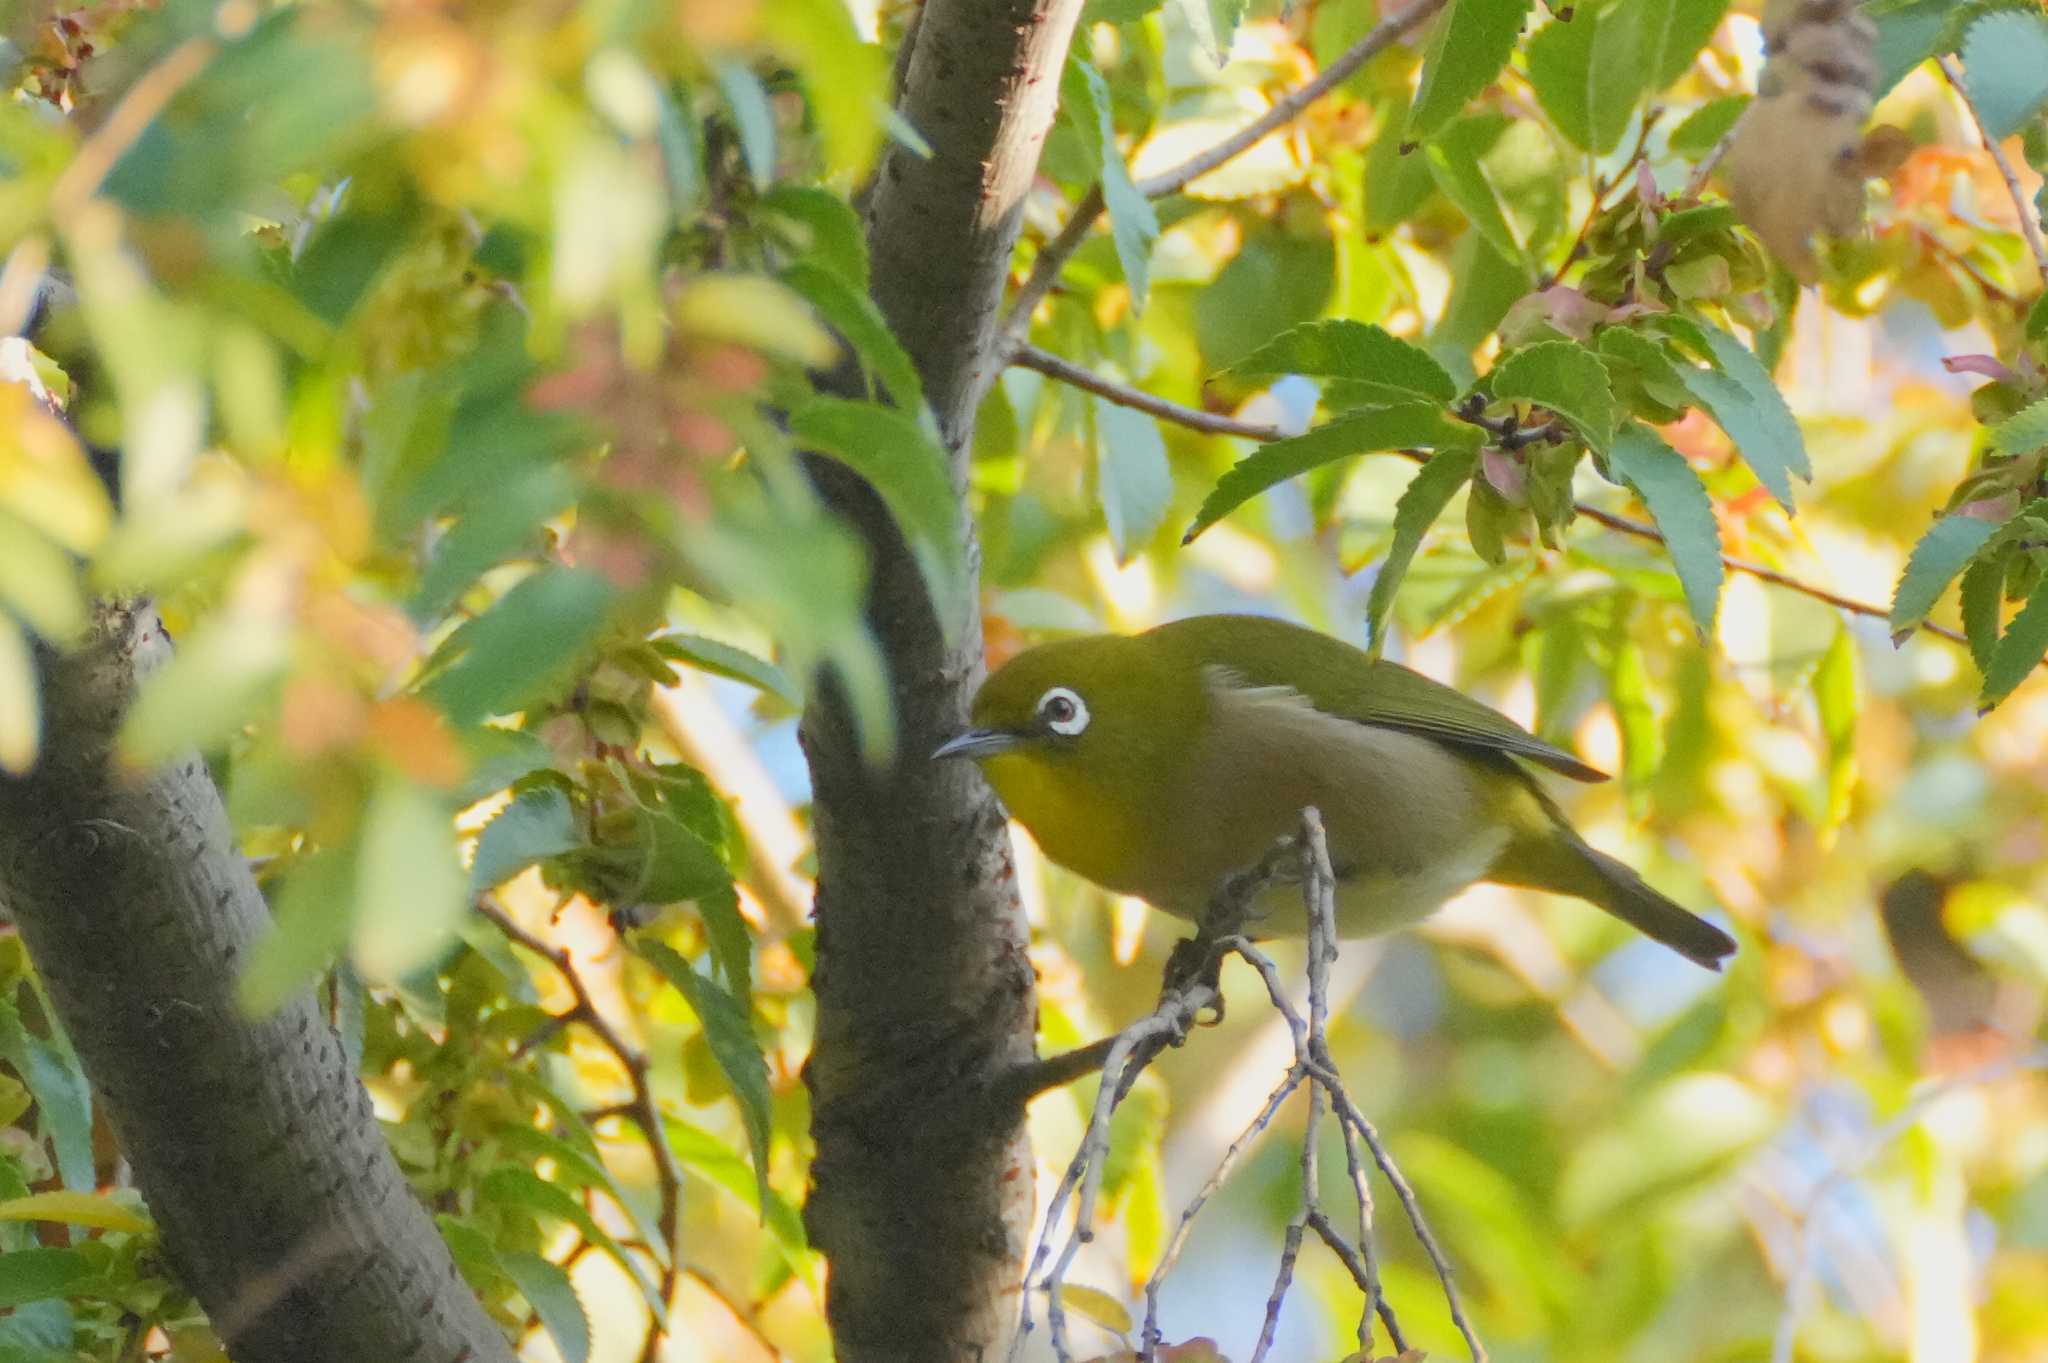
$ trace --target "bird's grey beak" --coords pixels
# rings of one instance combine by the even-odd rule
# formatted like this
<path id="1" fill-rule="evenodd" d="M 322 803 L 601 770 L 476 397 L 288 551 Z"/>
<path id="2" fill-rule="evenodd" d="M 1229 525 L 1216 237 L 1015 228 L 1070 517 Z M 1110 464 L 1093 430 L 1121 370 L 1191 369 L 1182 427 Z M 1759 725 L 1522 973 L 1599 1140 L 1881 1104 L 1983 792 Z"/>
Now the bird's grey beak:
<path id="1" fill-rule="evenodd" d="M 944 743 L 931 754 L 931 760 L 986 757 L 1012 749 L 1022 741 L 1016 734 L 990 729 L 972 728 Z"/>

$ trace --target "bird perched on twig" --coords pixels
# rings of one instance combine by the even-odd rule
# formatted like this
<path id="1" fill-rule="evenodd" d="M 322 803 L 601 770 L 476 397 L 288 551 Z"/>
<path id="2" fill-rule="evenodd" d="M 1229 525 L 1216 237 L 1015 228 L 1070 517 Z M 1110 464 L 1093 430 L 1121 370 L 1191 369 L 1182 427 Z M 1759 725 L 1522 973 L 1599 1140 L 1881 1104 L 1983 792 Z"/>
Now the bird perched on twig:
<path id="1" fill-rule="evenodd" d="M 1134 636 L 1094 636 L 1047 643 L 1019 655 L 987 680 L 972 705 L 971 727 L 936 750 L 934 758 L 975 758 L 998 795 L 1052 859 L 1112 891 L 1131 894 L 1182 918 L 1196 920 L 1224 877 L 1254 862 L 1313 805 L 1327 823 L 1341 936 L 1370 936 L 1417 921 L 1478 880 L 1535 888 L 1585 899 L 1705 967 L 1715 968 L 1737 945 L 1726 933 L 1653 890 L 1632 869 L 1584 842 L 1525 764 L 1539 765 L 1580 781 L 1604 780 L 1603 774 L 1452 688 L 1309 629 L 1260 616 L 1212 615 L 1181 620 Z M 1299 898 L 1277 887 L 1259 902 L 1266 934 L 1299 935 Z"/>

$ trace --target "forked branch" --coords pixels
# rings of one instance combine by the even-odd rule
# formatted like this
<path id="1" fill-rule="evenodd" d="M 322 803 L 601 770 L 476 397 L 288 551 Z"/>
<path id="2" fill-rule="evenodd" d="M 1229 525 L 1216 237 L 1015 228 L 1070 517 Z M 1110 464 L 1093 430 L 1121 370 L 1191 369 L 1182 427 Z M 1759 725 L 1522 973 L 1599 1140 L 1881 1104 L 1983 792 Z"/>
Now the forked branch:
<path id="1" fill-rule="evenodd" d="M 1238 955 L 1258 972 L 1293 1041 L 1294 1059 L 1271 1095 L 1226 1151 L 1213 1175 L 1186 1207 L 1147 1283 L 1139 1359 L 1154 1363 L 1164 1339 L 1159 1323 L 1159 1288 L 1178 1260 L 1197 1216 L 1295 1090 L 1307 1088 L 1308 1115 L 1301 1148 L 1302 1203 L 1289 1225 L 1251 1363 L 1268 1359 L 1302 1246 L 1311 1235 L 1334 1253 L 1364 1297 L 1357 1331 L 1360 1349 L 1371 1356 L 1372 1320 L 1380 1320 L 1396 1353 L 1408 1348 L 1394 1310 L 1383 1295 L 1374 1247 L 1368 1160 L 1387 1179 L 1436 1272 L 1451 1314 L 1475 1363 L 1487 1357 L 1465 1314 L 1446 1258 L 1426 1222 L 1415 1194 L 1337 1073 L 1327 1045 L 1329 964 L 1335 959 L 1335 881 L 1320 815 L 1304 809 L 1299 833 L 1280 840 L 1256 865 L 1227 880 L 1211 903 L 1194 937 L 1182 943 L 1169 964 L 1161 1001 L 1154 1011 L 1105 1041 L 1022 1069 L 1013 1096 L 1100 1065 L 1101 1078 L 1082 1141 L 1051 1201 L 1026 1272 L 1023 1317 L 1009 1356 L 1016 1360 L 1033 1325 L 1033 1303 L 1042 1294 L 1053 1353 L 1064 1363 L 1073 1359 L 1061 1293 L 1079 1250 L 1092 1239 L 1095 1213 L 1108 1156 L 1110 1120 L 1143 1069 L 1167 1046 L 1180 1043 L 1202 1011 L 1220 1006 L 1216 972 L 1223 956 Z M 1288 881 L 1301 884 L 1308 928 L 1307 1013 L 1291 1003 L 1278 967 L 1244 935 L 1262 892 Z M 1321 1199 L 1318 1163 L 1320 1128 L 1327 1115 L 1339 1122 L 1355 1204 L 1356 1230 L 1347 1234 Z"/>

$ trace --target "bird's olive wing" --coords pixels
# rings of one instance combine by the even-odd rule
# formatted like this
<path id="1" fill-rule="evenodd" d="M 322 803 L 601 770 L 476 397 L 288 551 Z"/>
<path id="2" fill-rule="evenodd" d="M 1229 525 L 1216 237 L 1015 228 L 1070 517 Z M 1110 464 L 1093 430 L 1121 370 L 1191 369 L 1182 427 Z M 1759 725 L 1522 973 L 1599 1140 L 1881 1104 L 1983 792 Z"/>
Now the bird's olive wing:
<path id="1" fill-rule="evenodd" d="M 1576 780 L 1595 783 L 1609 776 L 1559 748 L 1538 739 L 1508 717 L 1450 687 L 1390 661 L 1375 661 L 1368 684 L 1338 689 L 1338 695 L 1312 697 L 1319 707 L 1363 723 L 1411 732 L 1449 742 L 1494 750 L 1533 762 Z"/>

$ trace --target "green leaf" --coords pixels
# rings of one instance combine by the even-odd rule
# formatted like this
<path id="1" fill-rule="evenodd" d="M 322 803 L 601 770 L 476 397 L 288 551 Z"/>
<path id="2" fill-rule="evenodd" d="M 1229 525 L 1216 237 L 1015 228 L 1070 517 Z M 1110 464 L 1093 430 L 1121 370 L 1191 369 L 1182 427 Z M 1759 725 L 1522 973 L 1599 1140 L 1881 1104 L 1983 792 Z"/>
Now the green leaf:
<path id="1" fill-rule="evenodd" d="M 0 1308 L 15 1308 L 31 1302 L 62 1296 L 94 1276 L 91 1258 L 77 1249 L 39 1247 L 14 1250 L 0 1256 Z"/>
<path id="2" fill-rule="evenodd" d="M 33 1034 L 24 1024 L 11 994 L 0 996 L 0 1055 L 35 1096 L 42 1131 L 54 1149 L 58 1170 L 65 1187 L 74 1191 L 91 1191 L 96 1185 L 92 1145 L 92 1091 L 73 1052 L 61 1033 L 50 1041 Z M 46 1017 L 52 1014 L 46 1006 L 41 1010 Z"/>
<path id="3" fill-rule="evenodd" d="M 2001 140 L 2021 128 L 2048 100 L 2048 15 L 2031 6 L 2026 9 L 1994 8 L 1968 24 L 1962 39 L 1961 52 L 1967 85 L 1987 136 Z"/>
<path id="4" fill-rule="evenodd" d="M 863 227 L 858 213 L 844 198 L 821 187 L 785 184 L 774 187 L 760 199 L 760 210 L 797 224 L 805 240 L 798 257 L 832 273 L 865 296 L 870 285 L 870 270 Z"/>
<path id="5" fill-rule="evenodd" d="M 1501 115 L 1486 113 L 1459 119 L 1421 151 L 1439 190 L 1453 203 L 1494 250 L 1506 258 L 1527 262 L 1527 243 L 1512 224 L 1504 198 L 1483 160 L 1507 125 Z"/>
<path id="6" fill-rule="evenodd" d="M 1180 14 L 1204 52 L 1219 66 L 1228 61 L 1235 35 L 1247 7 L 1247 0 L 1173 0 L 1174 10 Z"/>
<path id="7" fill-rule="evenodd" d="M 1998 642 L 2005 577 L 2005 563 L 2003 557 L 1979 557 L 1964 572 L 1959 590 L 1959 604 L 1965 633 L 1973 658 L 1981 673 L 1988 672 Z"/>
<path id="8" fill-rule="evenodd" d="M 1989 433 L 1994 448 L 2005 454 L 2022 454 L 2048 445 L 2048 397 L 2037 399 L 2013 415 L 1991 427 Z"/>
<path id="9" fill-rule="evenodd" d="M 122 723 L 118 746 L 124 759 L 137 767 L 152 768 L 180 752 L 214 747 L 240 731 L 263 711 L 263 700 L 283 675 L 288 663 L 288 642 L 282 622 L 228 611 L 207 617 L 162 667 L 145 678 L 137 698 Z"/>
<path id="10" fill-rule="evenodd" d="M 1896 589 L 1888 623 L 1896 641 L 1903 638 L 1927 616 L 1951 581 L 1960 573 L 1998 528 L 1994 523 L 1970 516 L 1949 515 L 1940 518 L 1916 544 Z"/>
<path id="11" fill-rule="evenodd" d="M 523 579 L 490 608 L 455 631 L 435 655 L 436 672 L 422 689 L 458 727 L 467 727 L 546 698 L 573 673 L 606 626 L 615 592 L 605 579 L 587 570 L 549 566 Z"/>
<path id="12" fill-rule="evenodd" d="M 1367 233 L 1378 236 L 1408 220 L 1428 198 L 1434 184 L 1426 158 L 1413 152 L 1403 155 L 1402 123 L 1406 116 L 1405 100 L 1398 96 L 1388 96 L 1377 106 L 1375 119 L 1378 132 L 1367 155 L 1364 177 L 1364 226 Z"/>
<path id="13" fill-rule="evenodd" d="M 26 634 L 6 612 L 0 610 L 0 770 L 18 775 L 27 773 L 36 763 L 42 736 L 42 713 L 38 672 L 32 648 Z"/>
<path id="14" fill-rule="evenodd" d="M 341 849 L 323 850 L 290 866 L 273 898 L 274 922 L 258 941 L 237 985 L 239 1003 L 259 1018 L 273 1012 L 327 969 L 349 940 L 357 860 Z"/>
<path id="15" fill-rule="evenodd" d="M 589 1319 L 567 1273 L 562 1268 L 537 1254 L 508 1250 L 497 1253 L 497 1262 L 525 1298 L 553 1342 L 564 1363 L 587 1363 L 592 1345 Z"/>
<path id="16" fill-rule="evenodd" d="M 1476 431 L 1454 424 L 1439 405 L 1412 401 L 1398 406 L 1368 409 L 1343 416 L 1301 435 L 1268 443 L 1226 472 L 1206 499 L 1182 541 L 1186 543 L 1257 494 L 1285 480 L 1341 458 L 1390 449 L 1463 444 L 1476 449 Z"/>
<path id="17" fill-rule="evenodd" d="M 1877 0 L 1864 8 L 1877 30 L 1875 54 L 1879 75 L 1872 95 L 1880 99 L 1912 70 L 1944 48 L 1944 37 L 1950 19 L 1958 8 L 1958 0 Z"/>
<path id="18" fill-rule="evenodd" d="M 1142 313 L 1147 298 L 1150 258 L 1160 230 L 1153 204 L 1136 186 L 1117 143 L 1110 92 L 1102 74 L 1076 50 L 1070 58 L 1062 84 L 1062 98 L 1066 111 L 1090 152 L 1101 184 L 1117 256 L 1130 292 L 1132 314 Z"/>
<path id="19" fill-rule="evenodd" d="M 371 797 L 364 815 L 358 853 L 352 939 L 353 958 L 365 981 L 375 984 L 395 981 L 434 961 L 451 944 L 468 907 L 467 881 L 453 847 L 451 813 L 440 797 L 401 777 L 387 776 Z"/>
<path id="20" fill-rule="evenodd" d="M 638 941 L 635 948 L 674 985 L 697 1015 L 712 1054 L 731 1085 L 747 1129 L 762 1202 L 767 1196 L 767 1161 L 772 1109 L 766 1064 L 746 1008 L 715 983 L 699 973 L 678 953 L 659 941 Z"/>
<path id="21" fill-rule="evenodd" d="M 1494 368 L 1485 382 L 1494 400 L 1520 398 L 1540 405 L 1559 416 L 1595 451 L 1605 453 L 1613 437 L 1616 415 L 1610 377 L 1597 355 L 1582 346 L 1570 341 L 1544 341 L 1522 348 Z"/>
<path id="22" fill-rule="evenodd" d="M 1712 100 L 1696 109 L 1670 131 L 1668 142 L 1674 154 L 1693 160 L 1701 159 L 1725 137 L 1750 104 L 1752 97 L 1747 95 L 1729 95 Z"/>
<path id="23" fill-rule="evenodd" d="M 472 896 L 490 890 L 526 868 L 548 858 L 580 847 L 583 841 L 575 822 L 574 810 L 566 793 L 554 781 L 540 781 L 525 786 L 486 826 L 479 837 L 469 875 L 469 889 Z"/>
<path id="24" fill-rule="evenodd" d="M 1542 105 L 1560 129 L 1574 144 L 1600 155 L 1618 146 L 1646 92 L 1679 75 L 1706 41 L 1728 0 L 1622 0 L 1604 7 L 1582 6 L 1570 21 L 1547 24 L 1526 46 L 1529 74 Z"/>
<path id="25" fill-rule="evenodd" d="M 1988 663 L 1983 669 L 1983 686 L 1980 696 L 1980 706 L 1987 710 L 2003 700 L 2031 675 L 2044 656 L 2048 656 L 2048 580 L 2035 587 L 2025 604 L 2009 623 L 1991 651 Z"/>
<path id="26" fill-rule="evenodd" d="M 1395 505 L 1392 542 L 1377 571 L 1368 602 L 1368 619 L 1372 652 L 1377 656 L 1384 646 L 1386 620 L 1399 586 L 1425 535 L 1454 495 L 1469 482 L 1477 461 L 1477 447 L 1440 449 L 1413 477 Z"/>
<path id="27" fill-rule="evenodd" d="M 567 1190 L 542 1178 L 528 1168 L 513 1166 L 491 1170 L 477 1183 L 477 1194 L 482 1200 L 550 1217 L 575 1227 L 585 1239 L 619 1264 L 632 1277 L 658 1319 L 665 1309 L 657 1284 L 649 1277 L 643 1265 L 591 1216 L 580 1201 Z"/>
<path id="28" fill-rule="evenodd" d="M 802 709 L 803 697 L 795 683 L 781 668 L 742 649 L 702 636 L 690 634 L 664 634 L 652 640 L 651 645 L 666 658 L 731 680 L 742 682 L 781 700 L 793 709 Z"/>
<path id="29" fill-rule="evenodd" d="M 775 117 L 766 92 L 751 70 L 739 61 L 727 60 L 716 64 L 716 78 L 737 132 L 743 160 L 756 190 L 765 192 L 774 181 L 777 164 L 777 142 Z"/>
<path id="30" fill-rule="evenodd" d="M 1163 437 L 1153 417 L 1098 397 L 1093 400 L 1098 460 L 1098 489 L 1110 538 L 1119 563 L 1127 563 L 1148 542 L 1165 517 L 1173 495 L 1173 481 Z"/>
<path id="31" fill-rule="evenodd" d="M 1812 685 L 1827 752 L 1827 803 L 1820 834 L 1829 842 L 1846 820 L 1856 777 L 1855 737 L 1858 714 L 1855 640 L 1849 628 L 1838 628 L 1834 639 L 1815 672 Z"/>
<path id="32" fill-rule="evenodd" d="M 875 488 L 915 546 L 934 595 L 942 602 L 957 601 L 965 587 L 957 518 L 958 511 L 947 469 L 949 461 L 936 440 L 908 414 L 876 404 L 819 396 L 793 411 L 788 426 L 796 440 L 844 462 Z"/>
<path id="33" fill-rule="evenodd" d="M 1267 231 L 1252 235 L 1234 257 L 1195 298 L 1195 330 L 1202 359 L 1212 372 L 1227 369 L 1271 338 L 1322 315 L 1328 307 L 1336 284 L 1336 253 L 1333 238 L 1319 228 L 1306 237 Z"/>
<path id="34" fill-rule="evenodd" d="M 1519 256 L 1499 254 L 1479 233 L 1467 233 L 1452 250 L 1449 272 L 1454 283 L 1442 316 L 1430 337 L 1430 351 L 1455 375 L 1469 381 L 1472 375 L 1471 352 L 1494 333 L 1512 305 L 1531 290 L 1534 272 Z"/>
<path id="35" fill-rule="evenodd" d="M 1720 536 L 1711 501 L 1702 482 L 1684 458 L 1647 427 L 1631 422 L 1619 435 L 1609 456 L 1609 468 L 1643 500 L 1665 541 L 1692 616 L 1704 636 L 1712 637 L 1723 573 Z"/>
<path id="36" fill-rule="evenodd" d="M 778 278 L 813 307 L 820 317 L 838 331 L 862 362 L 878 377 L 898 406 L 914 413 L 920 411 L 925 398 L 916 368 L 869 295 L 837 273 L 812 259 L 786 266 Z"/>
<path id="37" fill-rule="evenodd" d="M 451 528 L 436 539 L 432 557 L 407 608 L 414 619 L 425 624 L 442 616 L 481 575 L 519 552 L 538 550 L 542 544 L 541 524 L 571 502 L 577 489 L 564 469 L 550 465 L 498 480 L 486 494 L 474 497 Z"/>
<path id="38" fill-rule="evenodd" d="M 1305 323 L 1280 334 L 1231 367 L 1231 373 L 1246 375 L 1288 374 L 1349 380 L 1372 396 L 1395 402 L 1421 397 L 1448 404 L 1457 394 L 1457 384 L 1425 350 L 1391 335 L 1380 327 L 1344 318 Z"/>
<path id="39" fill-rule="evenodd" d="M 1502 72 L 1530 9 L 1530 0 L 1453 0 L 1445 16 L 1437 21 L 1423 64 L 1423 72 L 1403 137 L 1413 143 L 1431 138 Z"/>
<path id="40" fill-rule="evenodd" d="M 1808 479 L 1812 476 L 1800 428 L 1762 363 L 1733 336 L 1705 325 L 1700 327 L 1716 367 L 1679 366 L 1684 385 L 1731 438 L 1747 464 L 1788 513 L 1793 512 L 1791 474 Z"/>
<path id="41" fill-rule="evenodd" d="M 708 272 L 691 277 L 678 292 L 670 309 L 679 330 L 689 335 L 741 345 L 815 369 L 826 369 L 838 359 L 839 348 L 829 332 L 821 325 L 808 305 L 784 284 L 768 277 L 730 272 Z"/>
<path id="42" fill-rule="evenodd" d="M 757 1177 L 747 1158 L 709 1132 L 683 1120 L 664 1114 L 664 1126 L 670 1145 L 682 1167 L 731 1195 L 756 1214 L 768 1229 L 789 1268 L 800 1276 L 807 1276 L 807 1242 L 801 1218 L 787 1201 Z"/>
<path id="43" fill-rule="evenodd" d="M 153 1227 L 151 1220 L 126 1202 L 109 1195 L 84 1191 L 58 1191 L 0 1200 L 0 1221 L 29 1222 L 38 1221 L 74 1225 L 133 1234 L 148 1233 Z"/>
<path id="44" fill-rule="evenodd" d="M 0 511 L 0 542 L 6 549 L 0 553 L 0 607 L 6 607 L 46 641 L 62 646 L 71 642 L 87 627 L 88 611 L 75 560 L 50 539 L 5 511 Z"/>

